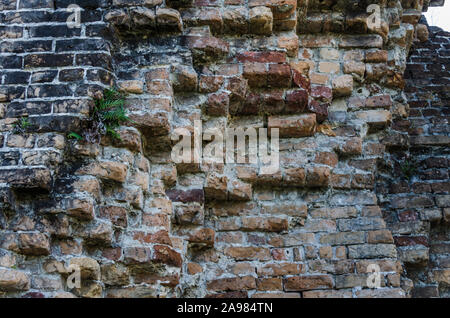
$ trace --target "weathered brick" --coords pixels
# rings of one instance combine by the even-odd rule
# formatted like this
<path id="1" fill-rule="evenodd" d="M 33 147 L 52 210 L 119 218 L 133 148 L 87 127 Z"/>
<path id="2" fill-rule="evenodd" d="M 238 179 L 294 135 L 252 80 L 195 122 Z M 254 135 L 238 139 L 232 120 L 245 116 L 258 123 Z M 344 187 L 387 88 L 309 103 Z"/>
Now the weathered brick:
<path id="1" fill-rule="evenodd" d="M 27 255 L 46 255 L 50 254 L 50 243 L 49 238 L 45 235 L 41 233 L 20 233 L 19 236 L 20 252 Z"/>
<path id="2" fill-rule="evenodd" d="M 161 245 L 155 245 L 154 247 L 154 251 L 151 259 L 155 262 L 165 264 L 171 266 L 177 267 L 181 267 L 182 263 L 182 258 L 180 254 L 171 248 L 167 246 Z"/>
<path id="3" fill-rule="evenodd" d="M 250 9 L 249 14 L 249 28 L 251 33 L 257 34 L 261 34 L 266 35 L 272 33 L 273 23 L 273 15 L 271 10 L 267 7 L 262 6 L 258 6 Z"/>
<path id="4" fill-rule="evenodd" d="M 113 224 L 122 227 L 126 227 L 127 225 L 127 211 L 125 208 L 118 206 L 102 206 L 104 207 L 100 207 L 99 211 L 100 217 L 102 217 L 110 219 Z"/>
<path id="5" fill-rule="evenodd" d="M 388 52 L 384 50 L 370 50 L 365 52 L 365 62 L 370 63 L 378 63 L 387 62 L 388 58 Z"/>
<path id="6" fill-rule="evenodd" d="M 203 75 L 200 76 L 199 85 L 199 91 L 203 93 L 216 92 L 222 85 L 224 81 L 224 80 L 223 76 Z"/>
<path id="7" fill-rule="evenodd" d="M 47 54 L 41 53 L 43 54 L 34 54 L 26 55 L 24 59 L 24 68 L 49 67 L 53 67 L 72 66 L 74 57 L 73 54 Z"/>
<path id="8" fill-rule="evenodd" d="M 286 94 L 286 112 L 291 113 L 298 113 L 303 112 L 308 105 L 308 93 L 304 90 L 294 90 L 296 91 L 291 91 L 287 93 Z"/>
<path id="9" fill-rule="evenodd" d="M 14 188 L 40 188 L 48 191 L 51 187 L 52 182 L 52 178 L 49 169 L 45 168 L 15 168 L 11 169 L 0 169 L 0 181 L 8 184 Z"/>
<path id="10" fill-rule="evenodd" d="M 332 80 L 333 91 L 333 95 L 338 96 L 346 96 L 351 95 L 351 94 L 353 90 L 353 77 L 349 75 L 342 75 Z"/>
<path id="11" fill-rule="evenodd" d="M 225 92 L 221 92 L 219 93 L 214 93 L 209 95 L 206 107 L 206 113 L 211 116 L 225 116 L 228 114 L 229 104 L 230 103 L 229 99 L 229 95 Z"/>
<path id="12" fill-rule="evenodd" d="M 332 233 L 324 234 L 320 237 L 320 241 L 322 244 L 339 245 L 345 245 L 359 243 L 365 243 L 366 239 L 366 236 L 364 232 L 349 232 L 347 233 L 341 232 L 339 233 Z"/>
<path id="13" fill-rule="evenodd" d="M 267 291 L 272 290 L 281 290 L 282 288 L 282 282 L 281 278 L 259 278 L 256 280 L 257 290 Z"/>
<path id="14" fill-rule="evenodd" d="M 255 260 L 266 261 L 270 259 L 271 259 L 270 253 L 268 249 L 267 248 L 253 247 L 227 247 L 224 252 L 226 255 L 240 261 L 245 260 Z"/>
<path id="15" fill-rule="evenodd" d="M 358 259 L 363 258 L 376 258 L 387 257 L 394 258 L 397 256 L 397 252 L 395 248 L 395 245 L 391 244 L 362 244 L 360 245 L 351 245 L 348 247 L 349 251 L 349 257 Z"/>
<path id="16" fill-rule="evenodd" d="M 310 215 L 315 218 L 328 218 L 335 219 L 357 217 L 357 212 L 356 208 L 352 207 L 337 207 L 335 208 L 322 208 L 314 209 L 310 211 Z"/>
<path id="17" fill-rule="evenodd" d="M 376 230 L 385 228 L 386 224 L 382 218 L 357 218 L 353 219 L 344 219 L 338 220 L 338 226 L 340 230 L 344 232 L 351 231 L 359 231 Z"/>
<path id="18" fill-rule="evenodd" d="M 405 298 L 405 293 L 403 289 L 399 288 L 381 288 L 379 289 L 364 289 L 357 292 L 356 295 L 357 298 Z"/>
<path id="19" fill-rule="evenodd" d="M 283 279 L 284 287 L 285 291 L 299 291 L 319 289 L 331 289 L 333 286 L 333 280 L 331 276 L 327 275 L 302 275 L 300 276 L 296 276 Z"/>
<path id="20" fill-rule="evenodd" d="M 244 34 L 248 33 L 249 28 L 247 19 L 248 9 L 242 6 L 239 7 L 225 8 L 222 18 L 223 18 L 224 30 L 225 33 L 236 34 Z M 241 3 L 236 3 L 239 4 Z"/>
<path id="21" fill-rule="evenodd" d="M 407 247 L 402 247 L 398 249 L 398 253 L 399 259 L 405 263 L 410 264 L 423 264 L 427 262 L 429 258 L 429 250 L 428 248 L 424 246 L 418 245 L 413 248 Z"/>
<path id="22" fill-rule="evenodd" d="M 268 120 L 268 128 L 279 128 L 279 133 L 280 137 L 300 137 L 311 136 L 314 134 L 316 127 L 316 114 L 303 114 L 305 115 L 289 116 L 270 116 Z"/>
<path id="23" fill-rule="evenodd" d="M 175 214 L 175 220 L 177 224 L 193 224 L 202 225 L 204 221 L 204 211 L 203 207 L 197 204 L 191 204 L 187 205 L 177 205 L 174 210 Z"/>
<path id="24" fill-rule="evenodd" d="M 292 263 L 275 263 L 273 264 L 268 264 L 261 267 L 257 268 L 257 272 L 259 275 L 270 276 L 275 276 L 294 275 L 302 273 L 304 270 L 302 264 Z"/>
<path id="25" fill-rule="evenodd" d="M 127 264 L 140 264 L 149 262 L 151 257 L 151 252 L 150 248 L 146 247 L 128 247 L 124 249 L 124 262 Z"/>
<path id="26" fill-rule="evenodd" d="M 102 280 L 106 285 L 115 286 L 119 286 L 128 285 L 129 283 L 129 273 L 128 269 L 124 266 L 119 264 L 107 264 L 101 266 L 101 275 Z"/>
<path id="27" fill-rule="evenodd" d="M 319 291 L 306 291 L 302 293 L 304 299 L 305 298 L 353 298 L 352 292 L 350 291 L 330 290 L 321 290 Z"/>
<path id="28" fill-rule="evenodd" d="M 229 50 L 229 44 L 223 40 L 213 37 L 206 37 L 202 36 L 200 37 L 193 37 L 188 40 L 188 45 L 193 51 L 195 57 L 201 62 L 203 62 L 212 59 L 216 59 L 221 57 L 227 54 Z"/>
<path id="29" fill-rule="evenodd" d="M 372 231 L 368 232 L 368 236 L 367 241 L 369 244 L 386 243 L 393 243 L 394 241 L 392 235 L 392 233 L 388 230 L 379 230 L 375 231 Z"/>
<path id="30" fill-rule="evenodd" d="M 94 204 L 92 200 L 86 199 L 67 199 L 65 203 L 65 207 L 68 215 L 85 220 L 90 220 L 94 218 Z"/>
<path id="31" fill-rule="evenodd" d="M 379 35 L 349 35 L 342 38 L 342 39 L 338 45 L 342 48 L 381 48 L 383 45 L 383 40 L 381 36 Z"/>
<path id="32" fill-rule="evenodd" d="M 249 231 L 257 231 L 280 232 L 288 230 L 288 220 L 279 218 L 272 217 L 268 218 L 260 217 L 246 217 L 242 219 L 242 229 Z"/>
<path id="33" fill-rule="evenodd" d="M 108 161 L 99 162 L 93 163 L 81 168 L 77 172 L 77 174 L 82 175 L 92 175 L 96 176 L 100 178 L 108 179 L 120 182 L 124 182 L 127 176 L 128 168 L 126 164 L 118 162 Z"/>
<path id="34" fill-rule="evenodd" d="M 78 267 L 80 271 L 81 277 L 83 279 L 87 279 L 98 280 L 100 277 L 100 266 L 98 262 L 94 259 L 87 257 L 76 257 L 70 259 L 70 265 L 73 265 Z"/>
<path id="35" fill-rule="evenodd" d="M 254 277 L 248 276 L 242 276 L 244 277 L 225 278 L 213 280 L 207 283 L 207 289 L 215 291 L 231 291 L 248 290 L 256 288 L 256 281 Z"/>
<path id="36" fill-rule="evenodd" d="M 0 290 L 7 291 L 22 291 L 30 289 L 30 280 L 28 276 L 23 272 L 17 270 L 7 269 L 0 269 Z"/>
<path id="37" fill-rule="evenodd" d="M 291 83 L 291 70 L 288 64 L 269 64 L 268 75 L 268 85 L 272 87 L 290 87 Z"/>
<path id="38" fill-rule="evenodd" d="M 243 71 L 243 75 L 248 81 L 249 86 L 254 87 L 263 87 L 267 85 L 267 75 L 268 73 L 267 64 L 261 63 L 245 63 L 244 66 Z"/>
<path id="39" fill-rule="evenodd" d="M 77 3 L 81 8 L 82 28 L 70 28 L 67 24 L 69 0 L 5 0 L 0 3 L 1 70 L 0 103 L 0 184 L 0 267 L 21 269 L 6 278 L 0 272 L 0 289 L 6 297 L 162 297 L 185 292 L 183 275 L 191 275 L 208 297 L 402 297 L 412 295 L 442 297 L 448 284 L 449 246 L 443 229 L 449 220 L 448 161 L 443 149 L 450 144 L 447 134 L 446 83 L 447 34 L 419 24 L 421 3 L 402 1 L 403 11 L 389 5 L 377 29 L 368 24 L 364 2 L 355 2 L 352 11 L 330 1 L 245 0 L 167 0 L 164 9 L 162 0 L 82 0 Z M 258 166 L 209 164 L 175 165 L 170 160 L 170 134 L 175 127 L 186 127 L 199 118 L 207 128 L 243 125 L 280 129 L 280 171 L 269 176 L 261 173 Z M 116 129 L 121 139 L 103 138 L 98 145 L 66 139 L 69 131 L 81 132 L 95 105 L 94 101 L 106 87 L 115 87 L 128 94 L 124 106 L 131 121 Z M 58 255 L 69 260 L 86 258 L 82 288 L 62 293 L 61 281 L 69 272 L 50 268 Z M 383 273 L 382 289 L 365 288 L 372 263 L 378 265 Z M 418 166 L 411 180 L 405 180 L 399 173 L 405 150 Z M 26 133 L 10 133 L 19 118 L 27 117 L 32 124 Z M 109 41 L 116 38 L 124 40 L 110 48 Z M 43 276 L 34 263 L 42 261 Z M 403 54 L 411 45 L 411 57 Z M 181 266 L 188 253 L 189 262 Z"/>
<path id="40" fill-rule="evenodd" d="M 263 214 L 282 215 L 286 215 L 294 217 L 306 217 L 307 215 L 307 205 L 305 204 L 291 204 L 279 202 L 271 204 L 262 204 L 261 209 L 261 213 Z"/>
<path id="41" fill-rule="evenodd" d="M 213 246 L 215 241 L 215 232 L 213 229 L 209 228 L 203 228 L 195 231 L 189 234 L 188 241 L 191 243 L 204 244 L 208 246 Z"/>
<path id="42" fill-rule="evenodd" d="M 352 274 L 348 275 L 338 275 L 335 280 L 336 282 L 336 289 L 351 288 L 357 287 L 362 288 L 367 287 L 368 275 L 360 274 Z"/>

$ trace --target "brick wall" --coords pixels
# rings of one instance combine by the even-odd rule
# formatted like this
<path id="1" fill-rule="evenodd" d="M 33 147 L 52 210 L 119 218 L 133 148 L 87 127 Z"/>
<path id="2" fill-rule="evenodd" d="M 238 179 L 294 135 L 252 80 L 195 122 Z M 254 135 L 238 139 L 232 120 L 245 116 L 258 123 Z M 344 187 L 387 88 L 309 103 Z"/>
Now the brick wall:
<path id="1" fill-rule="evenodd" d="M 421 38 L 424 30 L 418 20 L 430 1 L 345 1 L 341 2 L 252 0 L 246 1 L 76 0 L 7 0 L 0 2 L 0 58 L 1 72 L 0 99 L 0 194 L 0 296 L 11 297 L 408 297 L 415 278 L 404 274 L 402 247 L 397 252 L 392 228 L 382 186 L 375 182 L 393 174 L 389 167 L 395 158 L 391 151 L 399 140 L 394 135 L 397 123 L 407 120 L 407 102 L 403 77 L 408 51 L 415 37 Z M 175 164 L 170 154 L 174 142 L 169 136 L 178 128 L 192 129 L 195 120 L 200 120 L 205 128 L 250 127 L 280 129 L 280 172 L 268 176 L 260 173 L 260 164 Z M 66 138 L 69 131 L 83 132 L 94 102 L 110 85 L 128 94 L 125 105 L 132 121 L 119 129 L 121 141 L 105 137 L 98 143 L 77 142 Z M 81 26 L 69 28 L 67 6 L 74 2 L 81 7 Z M 81 267 L 82 286 L 78 289 L 67 285 L 70 264 Z M 366 7 L 373 2 L 381 7 L 380 25 L 368 24 Z M 379 266 L 381 289 L 369 288 L 367 278 L 371 264 Z M 32 125 L 23 133 L 14 133 L 13 125 L 26 116 Z"/>
<path id="2" fill-rule="evenodd" d="M 393 122 L 392 128 L 398 142 L 392 146 L 392 175 L 388 186 L 382 191 L 385 196 L 386 218 L 398 248 L 400 260 L 404 263 L 407 274 L 414 282 L 413 297 L 448 297 L 449 293 L 449 233 L 448 229 L 449 213 L 449 166 L 448 159 L 449 131 L 448 120 L 449 93 L 448 89 L 449 73 L 449 33 L 435 27 L 430 27 L 429 31 L 424 27 L 422 33 L 429 33 L 429 40 L 416 42 L 412 48 L 405 73 L 406 83 L 405 91 L 410 108 L 408 117 Z M 413 168 L 410 174 L 404 172 L 406 161 Z"/>

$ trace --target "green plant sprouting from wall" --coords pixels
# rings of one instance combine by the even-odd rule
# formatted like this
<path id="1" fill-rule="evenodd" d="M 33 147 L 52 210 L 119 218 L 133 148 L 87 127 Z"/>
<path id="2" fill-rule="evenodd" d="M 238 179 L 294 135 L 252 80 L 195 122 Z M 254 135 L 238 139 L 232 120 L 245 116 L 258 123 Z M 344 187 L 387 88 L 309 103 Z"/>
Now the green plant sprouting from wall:
<path id="1" fill-rule="evenodd" d="M 416 168 L 414 164 L 410 160 L 406 159 L 405 159 L 403 163 L 400 166 L 402 174 L 405 179 L 409 181 L 414 175 L 416 172 Z"/>
<path id="2" fill-rule="evenodd" d="M 18 121 L 18 122 L 13 125 L 12 133 L 15 134 L 22 134 L 26 133 L 28 129 L 31 125 L 27 117 L 21 117 Z"/>
<path id="3" fill-rule="evenodd" d="M 122 124 L 130 120 L 126 114 L 126 111 L 124 106 L 125 96 L 114 89 L 106 89 L 103 94 L 103 98 L 95 99 L 95 104 L 93 110 L 92 110 L 85 129 L 81 133 L 71 132 L 67 136 L 79 141 L 83 140 L 89 143 L 100 143 L 101 137 L 107 135 L 111 136 L 114 139 L 120 139 L 120 136 L 116 129 Z"/>

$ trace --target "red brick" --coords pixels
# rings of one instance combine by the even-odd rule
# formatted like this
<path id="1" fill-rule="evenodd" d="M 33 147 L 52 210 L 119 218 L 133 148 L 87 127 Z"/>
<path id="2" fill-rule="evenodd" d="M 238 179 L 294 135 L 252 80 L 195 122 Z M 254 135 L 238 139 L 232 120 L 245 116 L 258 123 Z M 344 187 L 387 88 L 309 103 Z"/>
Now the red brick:
<path id="1" fill-rule="evenodd" d="M 328 87 L 324 86 L 313 86 L 311 89 L 311 96 L 322 101 L 326 101 L 330 102 L 332 99 L 332 89 Z"/>
<path id="2" fill-rule="evenodd" d="M 279 133 L 280 137 L 303 137 L 310 136 L 314 135 L 316 128 L 316 114 L 303 114 L 305 115 L 281 116 L 270 116 L 268 119 L 268 128 L 279 128 Z"/>
<path id="3" fill-rule="evenodd" d="M 276 263 L 272 264 L 267 264 L 257 269 L 257 271 L 258 275 L 271 276 L 275 276 L 294 275 L 299 274 L 303 272 L 303 265 L 298 263 Z"/>
<path id="4" fill-rule="evenodd" d="M 317 152 L 315 156 L 314 162 L 318 163 L 323 164 L 334 167 L 336 166 L 338 162 L 338 158 L 335 152 Z"/>
<path id="5" fill-rule="evenodd" d="M 203 270 L 202 266 L 196 263 L 192 263 L 192 262 L 187 264 L 187 270 L 190 275 L 194 275 L 198 273 L 201 273 Z"/>
<path id="6" fill-rule="evenodd" d="M 248 81 L 249 86 L 254 87 L 263 87 L 267 86 L 267 76 L 268 74 L 267 65 L 262 63 L 245 63 L 244 66 L 243 75 Z"/>
<path id="7" fill-rule="evenodd" d="M 211 116 L 225 116 L 228 114 L 229 104 L 229 97 L 228 93 L 224 92 L 219 92 L 221 93 L 214 93 L 209 95 L 206 107 L 206 113 Z"/>
<path id="8" fill-rule="evenodd" d="M 370 51 L 366 51 L 365 58 L 365 62 L 368 63 L 380 63 L 387 62 L 388 58 L 388 52 L 385 50 L 368 50 Z"/>
<path id="9" fill-rule="evenodd" d="M 397 236 L 395 237 L 394 238 L 395 244 L 398 246 L 413 246 L 418 245 L 429 246 L 428 239 L 426 236 Z"/>
<path id="10" fill-rule="evenodd" d="M 309 91 L 311 86 L 311 82 L 307 75 L 303 74 L 295 69 L 292 69 L 292 80 L 295 85 L 301 88 L 305 89 Z"/>
<path id="11" fill-rule="evenodd" d="M 285 107 L 285 103 L 283 95 L 283 91 L 277 91 L 279 90 L 275 91 L 271 91 L 261 94 L 264 112 L 271 114 L 276 114 L 281 113 L 284 111 Z"/>
<path id="12" fill-rule="evenodd" d="M 297 276 L 286 278 L 284 280 L 284 287 L 285 291 L 299 291 L 319 289 L 329 289 L 333 287 L 333 281 L 330 275 L 303 275 L 301 276 Z"/>
<path id="13" fill-rule="evenodd" d="M 253 115 L 257 114 L 260 110 L 260 106 L 262 102 L 262 98 L 261 94 L 257 93 L 249 93 L 246 98 L 243 108 L 239 111 L 239 114 L 246 115 Z"/>
<path id="14" fill-rule="evenodd" d="M 325 103 L 321 103 L 315 100 L 311 100 L 308 105 L 307 109 L 311 112 L 315 114 L 316 114 L 317 121 L 318 123 L 322 123 L 324 121 L 328 118 L 328 109 L 330 105 L 330 103 L 326 102 Z"/>
<path id="15" fill-rule="evenodd" d="M 161 230 L 155 233 L 148 233 L 140 231 L 136 231 L 133 235 L 133 239 L 138 241 L 142 243 L 154 243 L 161 244 L 172 245 L 172 243 L 167 231 L 163 230 Z"/>
<path id="16" fill-rule="evenodd" d="M 225 254 L 226 255 L 240 261 L 243 260 L 253 260 L 266 261 L 272 258 L 271 257 L 269 250 L 267 248 L 257 247 L 227 247 L 224 252 Z"/>
<path id="17" fill-rule="evenodd" d="M 257 286 L 257 290 L 269 291 L 270 290 L 282 290 L 282 282 L 281 278 L 258 278 L 256 282 Z"/>
<path id="18" fill-rule="evenodd" d="M 209 36 L 193 36 L 188 38 L 188 44 L 189 48 L 193 50 L 194 55 L 197 60 L 204 62 L 213 59 L 217 59 L 223 57 L 228 53 L 229 49 L 229 44 L 226 42 L 224 40 Z"/>
<path id="19" fill-rule="evenodd" d="M 328 167 L 311 167 L 307 169 L 306 182 L 306 186 L 313 187 L 323 187 L 328 186 L 330 179 L 330 168 Z"/>
<path id="20" fill-rule="evenodd" d="M 222 76 L 205 75 L 201 75 L 200 77 L 199 84 L 199 91 L 202 93 L 207 93 L 216 92 L 222 85 L 224 80 Z"/>
<path id="21" fill-rule="evenodd" d="M 167 229 L 169 228 L 169 220 L 166 214 L 148 214 L 144 213 L 142 217 L 143 219 L 142 221 L 143 225 L 148 226 L 152 226 L 163 227 Z"/>
<path id="22" fill-rule="evenodd" d="M 181 267 L 182 263 L 182 258 L 180 254 L 171 248 L 167 246 L 161 245 L 155 245 L 154 247 L 154 251 L 152 257 L 152 261 L 153 261 L 157 263 L 162 263 L 168 265 L 177 267 Z"/>
<path id="23" fill-rule="evenodd" d="M 150 255 L 151 253 L 150 248 L 146 247 L 128 247 L 124 249 L 124 262 L 127 264 L 139 264 L 146 263 L 150 261 Z"/>
<path id="24" fill-rule="evenodd" d="M 290 168 L 284 170 L 283 180 L 286 184 L 300 186 L 304 186 L 304 185 L 306 181 L 306 172 L 304 168 Z"/>
<path id="25" fill-rule="evenodd" d="M 255 289 L 256 287 L 256 282 L 254 277 L 248 276 L 243 277 L 223 278 L 210 281 L 207 283 L 207 287 L 209 290 L 220 291 L 235 291 Z"/>
<path id="26" fill-rule="evenodd" d="M 181 202 L 185 203 L 192 202 L 196 202 L 203 203 L 204 201 L 204 193 L 203 189 L 199 189 L 185 190 L 187 191 L 172 189 L 166 191 L 166 194 L 172 201 L 177 202 Z"/>
<path id="27" fill-rule="evenodd" d="M 251 51 L 249 52 L 238 53 L 236 56 L 237 61 L 243 63 L 251 62 L 262 63 L 282 63 L 286 62 L 286 54 L 283 52 L 270 51 L 264 52 Z"/>
<path id="28" fill-rule="evenodd" d="M 287 92 L 286 95 L 286 112 L 289 113 L 298 113 L 303 112 L 306 108 L 308 104 L 308 94 L 306 90 L 294 90 L 296 91 Z"/>
<path id="29" fill-rule="evenodd" d="M 269 64 L 268 77 L 268 85 L 272 87 L 287 87 L 287 88 L 291 86 L 291 70 L 288 64 Z"/>
<path id="30" fill-rule="evenodd" d="M 400 221 L 401 222 L 405 222 L 414 221 L 418 219 L 418 215 L 416 211 L 410 210 L 406 211 L 398 212 L 398 217 Z"/>
<path id="31" fill-rule="evenodd" d="M 365 104 L 366 107 L 374 108 L 376 107 L 389 108 L 392 106 L 392 102 L 391 97 L 390 95 L 378 95 L 380 96 L 375 96 L 367 98 Z"/>
<path id="32" fill-rule="evenodd" d="M 288 223 L 287 219 L 278 218 L 274 217 L 246 217 L 242 219 L 242 230 L 255 231 L 280 232 L 284 231 L 288 229 Z"/>
<path id="33" fill-rule="evenodd" d="M 362 139 L 358 137 L 353 137 L 355 138 L 350 138 L 344 143 L 340 149 L 341 153 L 345 155 L 357 155 L 362 153 Z"/>
<path id="34" fill-rule="evenodd" d="M 99 216 L 101 217 L 110 219 L 113 224 L 117 226 L 123 227 L 127 227 L 127 211 L 124 207 L 116 206 L 101 206 L 99 210 Z"/>
<path id="35" fill-rule="evenodd" d="M 203 229 L 196 230 L 189 234 L 188 241 L 191 243 L 201 243 L 209 246 L 213 246 L 214 245 L 215 237 L 215 232 L 213 229 L 207 228 L 201 228 Z"/>

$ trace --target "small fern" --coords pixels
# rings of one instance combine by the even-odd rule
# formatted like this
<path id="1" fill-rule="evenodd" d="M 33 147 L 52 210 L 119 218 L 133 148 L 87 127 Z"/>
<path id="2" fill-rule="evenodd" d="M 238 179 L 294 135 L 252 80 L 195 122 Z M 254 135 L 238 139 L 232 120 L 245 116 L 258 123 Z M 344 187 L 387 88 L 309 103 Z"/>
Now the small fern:
<path id="1" fill-rule="evenodd" d="M 114 129 L 110 128 L 107 127 L 106 129 L 106 133 L 108 134 L 112 137 L 116 139 L 121 140 L 120 134 L 115 131 Z"/>
<path id="2" fill-rule="evenodd" d="M 102 136 L 107 135 L 111 136 L 114 139 L 121 139 L 119 134 L 116 130 L 121 124 L 130 120 L 126 114 L 126 111 L 124 106 L 125 102 L 125 96 L 114 89 L 106 89 L 103 94 L 103 97 L 99 99 L 95 99 L 95 105 L 89 120 L 88 127 L 81 135 L 73 132 L 69 133 L 68 137 L 78 140 L 84 140 L 91 143 L 99 143 Z"/>
<path id="3" fill-rule="evenodd" d="M 70 132 L 68 135 L 68 138 L 73 139 L 75 139 L 79 141 L 83 139 L 83 137 L 78 134 L 74 132 Z"/>
<path id="4" fill-rule="evenodd" d="M 416 168 L 414 164 L 408 160 L 406 160 L 402 163 L 401 168 L 402 174 L 405 179 L 409 181 L 414 175 L 416 172 Z"/>
<path id="5" fill-rule="evenodd" d="M 27 117 L 21 117 L 18 122 L 13 125 L 12 133 L 17 134 L 22 134 L 26 132 L 31 125 L 31 123 L 29 122 Z"/>

